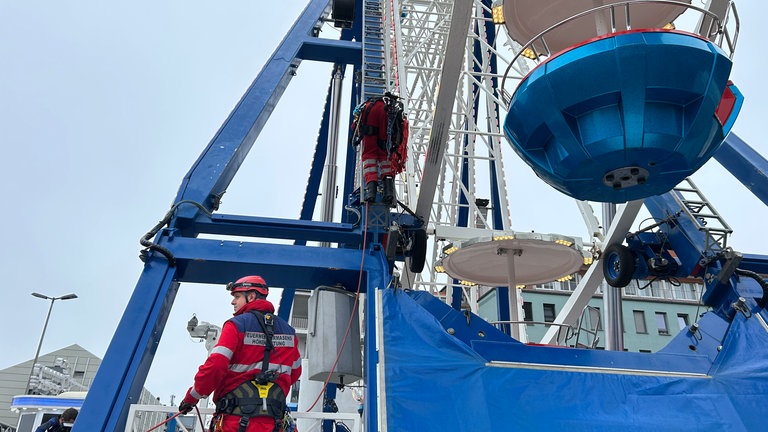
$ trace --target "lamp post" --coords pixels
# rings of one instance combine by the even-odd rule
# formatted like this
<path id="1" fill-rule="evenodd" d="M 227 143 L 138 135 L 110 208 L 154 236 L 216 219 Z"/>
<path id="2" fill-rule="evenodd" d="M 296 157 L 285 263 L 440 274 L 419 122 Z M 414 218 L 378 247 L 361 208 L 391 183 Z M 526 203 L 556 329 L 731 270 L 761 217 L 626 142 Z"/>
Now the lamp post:
<path id="1" fill-rule="evenodd" d="M 58 297 L 51 297 L 35 292 L 30 294 L 35 297 L 40 298 L 51 301 L 44 325 L 35 356 L 32 365 L 26 388 L 25 393 L 28 393 L 30 389 L 29 388 L 31 382 L 31 378 L 34 372 L 34 367 L 38 360 L 41 348 L 47 328 L 47 327 L 52 310 L 54 302 L 57 300 L 65 300 L 74 299 L 78 297 L 77 295 L 73 293 Z"/>

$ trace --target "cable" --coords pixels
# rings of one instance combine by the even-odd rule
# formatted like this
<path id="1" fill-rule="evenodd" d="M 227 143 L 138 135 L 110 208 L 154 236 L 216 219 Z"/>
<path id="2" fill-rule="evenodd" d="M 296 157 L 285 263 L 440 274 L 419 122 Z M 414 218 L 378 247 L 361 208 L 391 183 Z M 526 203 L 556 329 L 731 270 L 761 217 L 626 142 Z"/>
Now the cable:
<path id="1" fill-rule="evenodd" d="M 172 416 L 147 430 L 146 432 L 150 432 L 169 422 L 179 416 L 182 415 L 182 412 L 178 412 Z M 200 412 L 199 407 L 195 406 L 196 413 L 202 429 L 203 427 L 204 429 L 204 424 L 201 413 Z"/>
<path id="2" fill-rule="evenodd" d="M 195 408 L 198 419 L 200 423 L 201 428 L 204 428 L 204 423 L 199 409 L 197 405 L 195 405 Z"/>
<path id="3" fill-rule="evenodd" d="M 149 239 L 153 237 L 165 226 L 169 224 L 175 212 L 181 204 L 192 204 L 199 208 L 203 213 L 209 217 L 211 217 L 212 213 L 200 203 L 189 200 L 183 200 L 174 204 L 161 220 L 147 233 L 140 239 L 140 244 L 146 248 L 140 252 L 140 259 L 146 263 L 148 252 L 152 250 L 164 255 L 169 262 L 169 267 L 175 267 L 176 263 L 175 257 L 173 255 L 168 249 L 152 242 Z"/>
<path id="4" fill-rule="evenodd" d="M 659 279 L 655 276 L 653 276 L 648 282 L 648 283 L 641 287 L 639 287 L 639 280 L 638 283 L 638 288 L 639 290 L 643 290 L 651 286 L 653 282 L 654 282 Z"/>
<path id="5" fill-rule="evenodd" d="M 183 413 L 179 412 L 172 416 L 147 430 L 146 432 L 150 432 L 169 422 L 177 417 Z"/>
<path id="6" fill-rule="evenodd" d="M 400 200 L 396 200 L 396 201 L 404 211 L 408 213 L 412 216 L 418 220 L 423 223 L 423 218 L 420 217 L 405 204 L 401 201 Z"/>
<path id="7" fill-rule="evenodd" d="M 748 270 L 741 269 L 737 268 L 735 271 L 738 275 L 752 278 L 760 285 L 763 291 L 763 295 L 761 299 L 757 302 L 758 307 L 761 309 L 765 308 L 768 303 L 768 284 L 758 273 Z"/>

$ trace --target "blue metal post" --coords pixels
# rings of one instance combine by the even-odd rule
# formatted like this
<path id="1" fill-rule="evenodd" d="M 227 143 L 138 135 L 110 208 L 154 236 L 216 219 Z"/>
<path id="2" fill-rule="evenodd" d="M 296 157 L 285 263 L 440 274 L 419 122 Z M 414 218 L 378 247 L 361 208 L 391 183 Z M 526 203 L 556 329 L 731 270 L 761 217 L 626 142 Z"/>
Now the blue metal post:
<path id="1" fill-rule="evenodd" d="M 511 320 L 511 315 L 509 297 L 509 289 L 515 289 L 515 287 L 496 287 L 496 303 L 498 314 L 498 321 L 507 321 Z M 504 333 L 511 336 L 511 326 L 508 324 L 504 324 L 501 328 Z"/>
<path id="2" fill-rule="evenodd" d="M 713 157 L 749 190 L 765 204 L 768 205 L 768 161 L 742 140 L 735 133 L 730 133 L 726 138 L 724 142 Z"/>
<path id="3" fill-rule="evenodd" d="M 312 0 L 304 10 L 291 29 L 228 118 L 200 156 L 184 179 L 176 197 L 176 202 L 187 200 L 199 203 L 210 209 L 216 209 L 218 198 L 224 193 L 269 117 L 302 60 L 313 60 L 347 64 L 359 64 L 361 60 L 361 50 L 359 42 L 325 40 L 316 38 L 313 31 L 330 0 Z M 194 217 L 197 211 L 189 207 L 179 214 L 186 218 Z"/>
<path id="4" fill-rule="evenodd" d="M 169 267 L 167 261 L 161 257 L 152 257 L 148 261 L 140 278 L 86 397 L 75 427 L 76 431 L 114 431 L 124 429 L 130 404 L 137 403 L 166 322 L 179 285 L 174 279 L 176 269 Z"/>
<path id="5" fill-rule="evenodd" d="M 335 385 L 329 384 L 326 388 L 324 396 L 323 407 L 323 412 L 332 412 L 332 407 L 325 403 L 332 401 L 335 403 L 336 393 L 337 393 Z M 324 420 L 322 423 L 322 432 L 333 432 L 334 428 L 333 429 L 334 421 L 332 420 Z"/>

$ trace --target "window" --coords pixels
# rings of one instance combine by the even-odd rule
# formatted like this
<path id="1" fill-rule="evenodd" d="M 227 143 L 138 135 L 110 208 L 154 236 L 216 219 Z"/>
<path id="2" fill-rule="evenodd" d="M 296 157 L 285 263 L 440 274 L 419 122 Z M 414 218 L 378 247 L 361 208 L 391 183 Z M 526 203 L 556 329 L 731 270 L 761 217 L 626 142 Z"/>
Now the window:
<path id="1" fill-rule="evenodd" d="M 559 289 L 565 291 L 574 291 L 576 288 L 578 284 L 579 279 L 577 274 L 573 279 L 563 281 L 559 283 L 560 287 Z"/>
<path id="2" fill-rule="evenodd" d="M 603 330 L 601 317 L 601 311 L 599 307 L 595 307 L 593 312 L 590 313 L 590 316 L 591 324 L 596 325 L 595 331 L 601 331 Z"/>
<path id="3" fill-rule="evenodd" d="M 525 302 L 524 301 L 523 306 L 524 318 L 523 316 L 524 321 L 533 321 L 532 304 L 531 302 Z"/>
<path id="4" fill-rule="evenodd" d="M 658 334 L 663 335 L 668 335 L 669 331 L 667 325 L 667 317 L 665 312 L 656 312 L 655 315 L 656 323 L 658 331 Z"/>
<path id="5" fill-rule="evenodd" d="M 640 310 L 634 310 L 633 313 L 635 324 L 636 332 L 640 334 L 647 334 L 647 331 L 645 319 L 644 312 Z"/>
<path id="6" fill-rule="evenodd" d="M 545 322 L 554 322 L 556 316 L 555 309 L 555 305 L 553 304 L 544 303 L 543 305 L 544 319 Z"/>
<path id="7" fill-rule="evenodd" d="M 689 285 L 688 296 L 689 294 L 689 299 L 693 300 L 697 300 L 700 298 L 699 287 L 698 285 L 694 284 L 687 284 Z"/>
<path id="8" fill-rule="evenodd" d="M 691 283 L 682 283 L 679 289 L 681 294 L 680 297 L 681 299 L 690 300 L 698 300 L 699 296 L 698 291 L 698 285 Z"/>
<path id="9" fill-rule="evenodd" d="M 36 416 L 36 411 L 31 413 L 24 413 L 20 414 L 20 420 L 18 424 L 19 428 L 18 430 L 27 430 L 32 431 L 38 426 L 35 422 Z"/>
<path id="10" fill-rule="evenodd" d="M 682 330 L 687 328 L 689 324 L 689 319 L 687 314 L 678 313 L 677 316 L 678 323 L 679 325 L 679 329 Z"/>
<path id="11" fill-rule="evenodd" d="M 661 283 L 661 281 L 653 281 L 649 282 L 649 287 L 647 288 L 651 293 L 651 297 L 660 298 L 664 298 L 663 291 L 663 287 Z"/>

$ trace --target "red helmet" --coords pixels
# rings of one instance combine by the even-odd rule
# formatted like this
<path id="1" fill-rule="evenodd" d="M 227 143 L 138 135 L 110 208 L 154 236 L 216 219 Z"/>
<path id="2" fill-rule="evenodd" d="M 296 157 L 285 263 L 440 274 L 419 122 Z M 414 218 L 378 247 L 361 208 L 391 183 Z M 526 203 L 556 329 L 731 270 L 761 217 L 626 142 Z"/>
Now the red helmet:
<path id="1" fill-rule="evenodd" d="M 240 278 L 235 282 L 231 282 L 227 284 L 226 289 L 232 293 L 239 292 L 255 291 L 265 296 L 268 295 L 268 287 L 262 276 L 248 276 Z"/>

